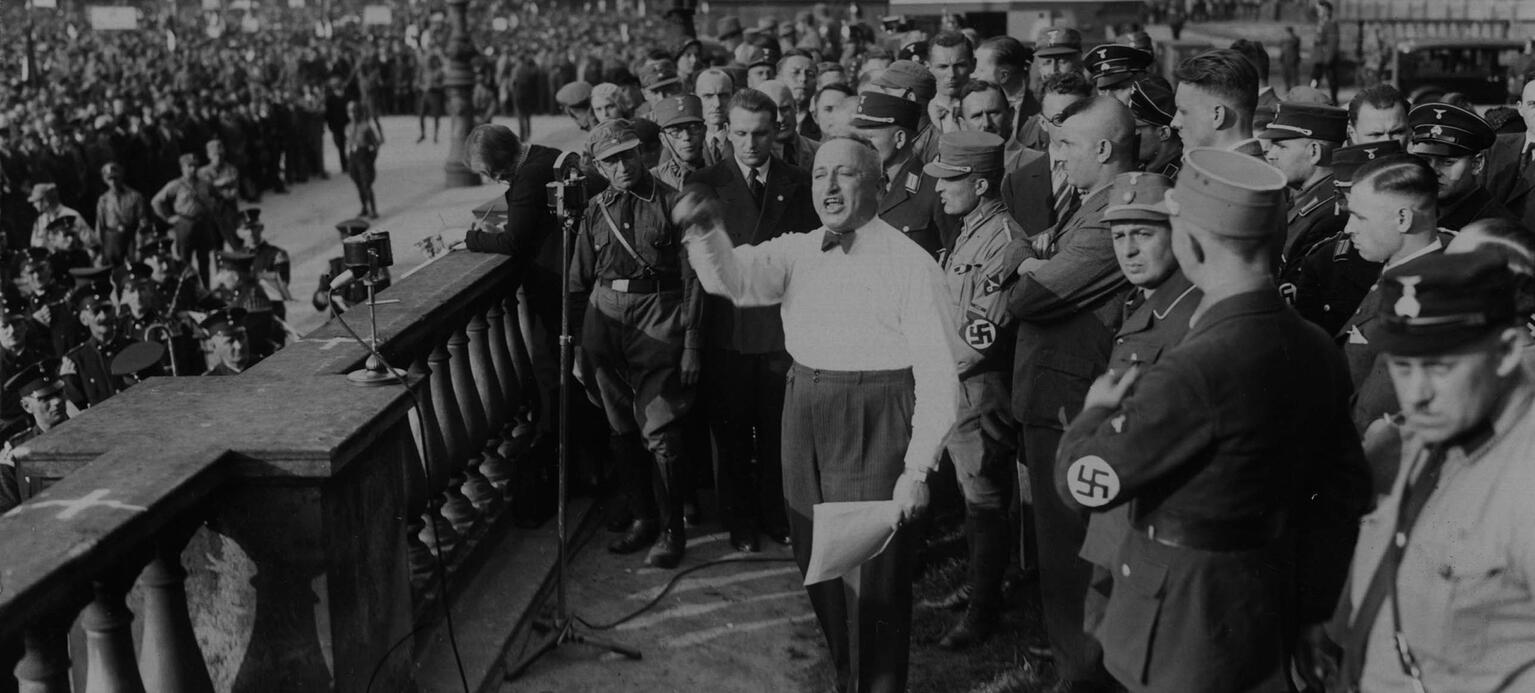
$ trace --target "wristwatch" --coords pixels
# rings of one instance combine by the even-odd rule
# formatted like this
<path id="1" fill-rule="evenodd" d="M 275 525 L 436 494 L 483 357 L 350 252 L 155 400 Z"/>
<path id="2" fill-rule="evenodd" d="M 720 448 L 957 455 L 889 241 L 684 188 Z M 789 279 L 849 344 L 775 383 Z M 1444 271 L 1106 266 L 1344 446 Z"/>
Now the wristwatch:
<path id="1" fill-rule="evenodd" d="M 904 467 L 904 473 L 913 477 L 916 482 L 926 484 L 930 470 L 910 467 Z"/>

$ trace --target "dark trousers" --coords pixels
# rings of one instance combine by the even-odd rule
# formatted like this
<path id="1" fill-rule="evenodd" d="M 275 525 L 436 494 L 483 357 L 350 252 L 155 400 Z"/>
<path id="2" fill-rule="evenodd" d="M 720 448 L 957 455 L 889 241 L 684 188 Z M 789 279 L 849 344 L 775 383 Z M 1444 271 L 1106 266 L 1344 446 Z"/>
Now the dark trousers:
<path id="1" fill-rule="evenodd" d="M 780 528 L 786 526 L 783 505 L 784 494 L 781 464 L 781 439 L 786 376 L 791 362 L 786 353 L 749 354 L 719 349 L 705 351 L 703 393 L 710 422 L 710 428 L 718 454 L 717 480 L 722 519 L 731 528 Z"/>
<path id="2" fill-rule="evenodd" d="M 914 404 L 914 381 L 910 370 L 853 372 L 816 371 L 795 363 L 787 376 L 782 430 L 784 489 L 794 553 L 802 574 L 808 569 L 813 533 L 813 505 L 823 502 L 889 500 L 903 468 Z M 856 603 L 851 603 L 844 580 L 829 580 L 806 588 L 837 670 L 838 689 L 866 693 L 903 693 L 906 689 L 910 636 L 913 568 L 920 527 L 907 526 L 899 530 L 885 551 L 862 566 Z"/>
<path id="3" fill-rule="evenodd" d="M 346 146 L 345 130 L 332 127 L 330 131 L 332 137 L 332 141 L 338 153 L 341 171 L 346 171 L 350 170 Z"/>
<path id="4" fill-rule="evenodd" d="M 1084 601 L 1092 574 L 1091 565 L 1078 556 L 1086 533 L 1086 517 L 1067 506 L 1058 496 L 1053 478 L 1054 459 L 1062 434 L 1059 429 L 1025 425 L 1022 430 L 1020 463 L 1024 465 L 1033 493 L 1033 515 L 1038 558 L 1039 582 L 1045 625 L 1060 677 L 1064 681 L 1106 682 L 1108 678 L 1102 667 L 1102 650 L 1097 641 L 1084 631 Z"/>

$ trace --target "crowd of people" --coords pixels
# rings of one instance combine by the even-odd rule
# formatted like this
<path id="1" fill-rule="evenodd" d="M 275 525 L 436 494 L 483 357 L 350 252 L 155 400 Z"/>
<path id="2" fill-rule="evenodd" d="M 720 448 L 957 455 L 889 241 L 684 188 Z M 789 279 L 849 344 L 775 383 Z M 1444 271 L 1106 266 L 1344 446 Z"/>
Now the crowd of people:
<path id="1" fill-rule="evenodd" d="M 611 478 L 623 499 L 607 549 L 667 570 L 682 564 L 702 478 L 711 474 L 732 547 L 755 553 L 766 539 L 790 547 L 803 572 L 812 554 L 816 503 L 893 500 L 901 517 L 889 546 L 860 569 L 854 591 L 836 579 L 806 586 L 842 690 L 905 691 L 910 647 L 912 577 L 939 475 L 951 476 L 963 510 L 970 574 L 949 602 L 964 608 L 939 645 L 957 651 L 988 641 L 1000 629 L 1008 579 L 1039 592 L 1040 616 L 1063 691 L 1515 691 L 1535 689 L 1534 517 L 1521 496 L 1535 474 L 1535 350 L 1535 75 L 1511 116 L 1491 122 L 1456 93 L 1413 104 L 1389 85 L 1373 84 L 1339 105 L 1332 61 L 1313 55 L 1326 90 L 1301 85 L 1284 59 L 1284 98 L 1269 84 L 1269 52 L 1248 38 L 1185 59 L 1168 75 L 1145 31 L 1090 41 L 1073 26 L 1045 26 L 1032 40 L 982 35 L 952 15 L 931 35 L 889 17 L 881 30 L 818 5 L 788 21 L 720 18 L 702 39 L 680 22 L 549 9 L 526 11 L 476 66 L 475 112 L 529 115 L 552 105 L 584 130 L 573 254 L 561 256 L 561 220 L 546 202 L 562 152 L 526 142 L 531 126 L 479 125 L 464 146 L 472 170 L 507 185 L 505 217 L 463 232 L 469 250 L 511 254 L 535 323 L 531 348 L 544 412 L 557 412 L 562 313 L 572 311 L 575 376 L 587 396 L 570 398 L 578 483 Z M 3 89 L 8 142 L 20 138 L 28 174 L 4 180 L 34 208 L 24 223 L 0 210 L 12 250 L 0 336 L 6 422 L 21 442 L 156 371 L 235 373 L 283 341 L 279 310 L 287 256 L 262 240 L 259 213 L 239 204 L 317 171 L 298 128 L 265 139 L 234 125 L 343 92 L 337 147 L 350 155 L 383 143 L 371 114 L 415 111 L 423 140 L 442 103 L 441 38 L 396 48 L 272 50 L 257 37 L 161 52 L 159 38 L 125 38 L 163 80 L 122 80 L 110 40 L 70 36 L 61 50 L 87 69 L 36 60 L 48 78 Z M 544 453 L 559 422 L 542 416 Z"/>
<path id="2" fill-rule="evenodd" d="M 838 690 L 905 691 L 914 564 L 936 475 L 952 475 L 962 497 L 970 576 L 950 601 L 965 608 L 939 645 L 959 651 L 990 639 L 1000 626 L 1008 574 L 1032 575 L 1062 691 L 1525 690 L 1535 685 L 1530 513 L 1518 499 L 1535 471 L 1530 317 L 1535 310 L 1535 76 L 1512 117 L 1493 125 L 1455 93 L 1412 104 L 1389 85 L 1370 85 L 1340 107 L 1330 91 L 1295 84 L 1282 100 L 1269 83 L 1269 53 L 1252 39 L 1199 54 L 1160 76 L 1155 44 L 1138 32 L 1092 45 L 1074 27 L 1048 26 L 1028 45 L 1010 36 L 981 37 L 952 21 L 937 35 L 828 30 L 811 12 L 791 24 L 763 20 L 753 36 L 727 16 L 712 37 L 657 45 L 621 76 L 571 80 L 556 92 L 560 107 L 589 134 L 581 154 L 586 196 L 569 268 L 578 379 L 597 409 L 572 411 L 577 449 L 608 433 L 608 451 L 579 451 L 608 463 L 626 500 L 607 550 L 673 569 L 685 558 L 699 468 L 714 471 L 721 519 L 736 550 L 760 551 L 762 537 L 790 546 L 803 571 L 812 552 L 814 505 L 829 501 L 894 500 L 902 516 L 891 544 L 861 568 L 857 591 L 836 580 L 806 586 L 836 669 Z M 532 345 L 536 362 L 556 358 L 561 310 L 559 223 L 542 197 L 560 153 L 490 124 L 469 135 L 470 167 L 507 184 L 507 218 L 466 232 L 469 250 L 512 254 L 543 336 Z"/>

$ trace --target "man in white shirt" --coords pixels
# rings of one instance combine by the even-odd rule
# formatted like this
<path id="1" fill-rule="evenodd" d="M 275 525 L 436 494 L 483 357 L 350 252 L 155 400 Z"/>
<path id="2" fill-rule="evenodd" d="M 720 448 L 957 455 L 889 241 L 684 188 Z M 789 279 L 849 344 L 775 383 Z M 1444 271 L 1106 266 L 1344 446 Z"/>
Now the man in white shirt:
<path id="1" fill-rule="evenodd" d="M 838 689 L 897 693 L 905 690 L 910 638 L 912 568 L 918 534 L 910 525 L 928 505 L 927 477 L 936 467 L 943 438 L 955 421 L 959 388 L 954 357 L 946 340 L 952 326 L 945 310 L 946 296 L 938 266 L 906 235 L 875 216 L 883 179 L 878 153 L 864 140 L 837 136 L 821 146 L 812 169 L 812 199 L 824 228 L 808 234 L 787 234 L 757 245 L 734 247 L 720 223 L 719 203 L 692 192 L 675 206 L 674 218 L 687 228 L 687 253 L 705 290 L 745 306 L 780 305 L 787 351 L 794 360 L 786 386 L 783 429 L 784 488 L 796 561 L 804 572 L 812 552 L 812 506 L 825 502 L 892 500 L 899 504 L 901 524 L 885 551 L 862 566 L 853 604 L 838 579 L 806 587 L 838 671 Z"/>

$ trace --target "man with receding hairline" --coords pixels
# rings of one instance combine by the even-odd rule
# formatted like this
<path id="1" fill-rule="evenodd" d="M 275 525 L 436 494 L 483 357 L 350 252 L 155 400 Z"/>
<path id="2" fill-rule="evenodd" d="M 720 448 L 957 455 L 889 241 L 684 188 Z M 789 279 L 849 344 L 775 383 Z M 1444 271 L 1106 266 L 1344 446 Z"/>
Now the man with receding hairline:
<path id="1" fill-rule="evenodd" d="M 1085 193 L 1077 212 L 1035 238 L 1042 257 L 1024 261 L 1007 296 L 1008 314 L 1017 324 L 1013 386 L 1013 410 L 1022 428 L 1020 439 L 1020 482 L 1032 485 L 1042 599 L 1047 633 L 1061 678 L 1087 691 L 1106 684 L 1101 649 L 1083 632 L 1083 604 L 1092 567 L 1078 556 L 1086 528 L 1084 517 L 1048 491 L 1056 484 L 1052 462 L 1066 421 L 1078 411 L 1091 379 L 1106 368 L 1127 282 L 1116 260 L 1109 228 L 1103 218 L 1115 176 L 1136 169 L 1135 124 L 1128 108 L 1110 96 L 1097 96 L 1066 106 L 1052 142 L 1069 184 Z"/>
<path id="2" fill-rule="evenodd" d="M 1370 496 L 1360 448 L 1347 416 L 1348 394 L 1342 359 L 1323 334 L 1287 307 L 1273 286 L 1271 258 L 1284 205 L 1284 176 L 1263 162 L 1227 149 L 1190 149 L 1175 188 L 1166 195 L 1174 253 L 1186 277 L 1204 293 L 1183 342 L 1163 353 L 1154 366 L 1107 372 L 1090 385 L 1081 414 L 1070 425 L 1054 458 L 1054 493 L 1072 511 L 1106 512 L 1128 506 L 1130 529 L 1116 551 L 1112 591 L 1095 634 L 1102 643 L 1105 666 L 1124 687 L 1133 692 L 1202 693 L 1290 691 L 1287 656 L 1302 625 L 1325 622 L 1337 600 L 1360 513 Z"/>
<path id="3" fill-rule="evenodd" d="M 796 559 L 803 573 L 812 554 L 813 505 L 825 502 L 895 500 L 902 522 L 885 550 L 860 567 L 857 587 L 846 592 L 841 578 L 806 586 L 835 664 L 838 690 L 896 693 L 905 692 L 910 638 L 912 572 L 918 534 L 911 525 L 928 506 L 927 476 L 936 469 L 943 440 L 956 418 L 959 383 L 947 336 L 953 328 L 945 310 L 946 290 L 937 264 L 903 233 L 876 216 L 882 178 L 880 156 L 866 140 L 834 136 L 819 148 L 812 173 L 813 203 L 824 227 L 813 233 L 783 235 L 758 245 L 734 247 L 719 225 L 719 203 L 692 192 L 677 205 L 673 217 L 687 228 L 688 255 L 708 293 L 728 297 L 739 306 L 780 306 L 786 347 L 794 362 L 787 379 L 783 421 L 784 489 Z"/>

